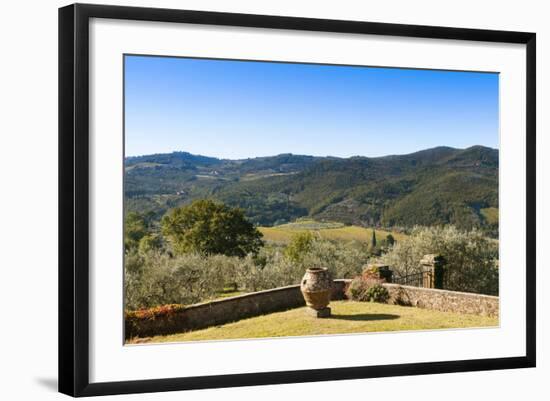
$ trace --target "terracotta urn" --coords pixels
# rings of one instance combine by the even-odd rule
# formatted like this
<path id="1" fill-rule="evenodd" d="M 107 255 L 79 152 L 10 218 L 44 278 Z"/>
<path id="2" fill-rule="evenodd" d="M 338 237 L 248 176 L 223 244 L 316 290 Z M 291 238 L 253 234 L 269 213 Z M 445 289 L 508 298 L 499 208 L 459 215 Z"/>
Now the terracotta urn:
<path id="1" fill-rule="evenodd" d="M 327 308 L 331 297 L 332 283 L 332 279 L 330 274 L 326 268 L 308 268 L 301 282 L 301 290 L 307 306 L 316 311 L 327 311 L 330 315 L 330 308 Z M 318 317 L 322 317 L 320 314 Z"/>

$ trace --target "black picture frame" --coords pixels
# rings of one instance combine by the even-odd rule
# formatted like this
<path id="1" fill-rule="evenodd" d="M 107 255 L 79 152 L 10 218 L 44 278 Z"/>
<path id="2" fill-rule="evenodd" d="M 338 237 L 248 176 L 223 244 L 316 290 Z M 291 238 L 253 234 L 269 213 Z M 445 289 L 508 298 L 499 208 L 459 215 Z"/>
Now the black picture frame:
<path id="1" fill-rule="evenodd" d="M 59 341 L 59 391 L 72 396 L 86 396 L 244 386 L 412 375 L 534 367 L 536 363 L 535 310 L 536 251 L 535 156 L 536 134 L 536 33 L 425 26 L 242 14 L 98 5 L 73 4 L 59 9 Z M 222 375 L 95 383 L 89 382 L 89 222 L 89 161 L 88 102 L 89 20 L 94 17 L 100 18 L 247 27 L 395 36 L 526 44 L 526 149 L 527 153 L 526 232 L 526 355 L 515 357 L 388 365 Z"/>

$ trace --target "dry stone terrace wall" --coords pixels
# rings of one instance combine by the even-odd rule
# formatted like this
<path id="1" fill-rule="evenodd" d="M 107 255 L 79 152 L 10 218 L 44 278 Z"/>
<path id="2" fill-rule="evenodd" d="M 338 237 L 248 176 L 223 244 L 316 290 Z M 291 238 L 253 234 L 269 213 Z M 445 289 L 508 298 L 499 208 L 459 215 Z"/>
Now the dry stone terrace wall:
<path id="1" fill-rule="evenodd" d="M 499 317 L 499 297 L 477 294 L 426 288 L 407 286 L 395 284 L 384 283 L 383 285 L 388 291 L 390 295 L 389 303 L 412 306 L 446 312 L 450 312 L 472 314 L 494 317 Z"/>
<path id="2" fill-rule="evenodd" d="M 246 318 L 290 309 L 306 305 L 298 285 L 293 285 L 192 305 L 161 316 L 142 318 L 133 317 L 125 319 L 125 338 L 172 334 L 224 324 Z M 490 296 L 449 291 L 388 284 L 382 284 L 389 290 L 391 303 L 414 306 L 450 312 L 469 313 L 492 316 L 498 316 L 499 304 L 499 298 Z M 351 280 L 334 280 L 331 300 L 340 300 L 345 299 L 345 291 Z"/>

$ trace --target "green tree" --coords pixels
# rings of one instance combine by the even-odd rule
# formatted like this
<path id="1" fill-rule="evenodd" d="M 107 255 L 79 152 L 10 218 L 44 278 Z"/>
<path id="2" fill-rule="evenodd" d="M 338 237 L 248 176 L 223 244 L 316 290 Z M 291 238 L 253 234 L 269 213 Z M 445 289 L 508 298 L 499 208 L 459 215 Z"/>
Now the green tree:
<path id="1" fill-rule="evenodd" d="M 314 238 L 313 234 L 308 231 L 300 232 L 293 235 L 289 243 L 285 249 L 285 255 L 293 262 L 301 262 L 306 254 L 311 250 L 313 244 Z"/>
<path id="2" fill-rule="evenodd" d="M 440 254 L 446 259 L 444 289 L 493 295 L 498 295 L 499 288 L 498 249 L 498 243 L 489 239 L 479 230 L 463 231 L 452 226 L 444 227 L 416 227 L 407 238 L 399 241 L 386 253 L 376 260 L 376 262 L 389 265 L 396 276 L 404 276 L 422 272 L 420 261 L 425 254 Z"/>
<path id="3" fill-rule="evenodd" d="M 161 222 L 163 235 L 170 241 L 175 252 L 181 254 L 196 252 L 208 255 L 215 254 L 243 257 L 250 253 L 256 254 L 263 245 L 262 234 L 246 219 L 242 210 L 238 208 L 231 208 L 223 204 L 208 200 L 198 200 L 189 205 L 173 209 L 164 215 Z"/>
<path id="4" fill-rule="evenodd" d="M 136 212 L 130 212 L 126 215 L 124 228 L 125 232 L 124 244 L 127 251 L 132 249 L 136 249 L 139 245 L 140 240 L 147 234 L 147 226 L 143 216 Z"/>
<path id="5" fill-rule="evenodd" d="M 373 249 L 376 248 L 377 244 L 376 236 L 375 231 L 373 228 L 372 233 L 371 244 L 370 244 Z"/>
<path id="6" fill-rule="evenodd" d="M 151 233 L 153 234 L 148 234 L 142 237 L 139 242 L 139 252 L 144 253 L 157 250 L 161 250 L 163 247 L 162 239 L 160 235 L 155 233 Z"/>

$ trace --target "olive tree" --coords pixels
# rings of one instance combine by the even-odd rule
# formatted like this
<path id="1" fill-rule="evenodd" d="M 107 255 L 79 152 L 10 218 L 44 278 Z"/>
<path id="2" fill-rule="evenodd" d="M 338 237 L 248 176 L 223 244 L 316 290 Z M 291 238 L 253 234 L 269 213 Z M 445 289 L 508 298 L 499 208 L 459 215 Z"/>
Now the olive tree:
<path id="1" fill-rule="evenodd" d="M 423 271 L 419 262 L 425 254 L 441 254 L 445 259 L 445 288 L 452 290 L 490 294 L 498 294 L 498 245 L 497 241 L 487 238 L 479 230 L 462 231 L 453 226 L 443 227 L 416 227 L 407 238 L 397 242 L 384 254 L 379 257 L 376 261 L 389 265 L 397 275 L 404 276 Z"/>

